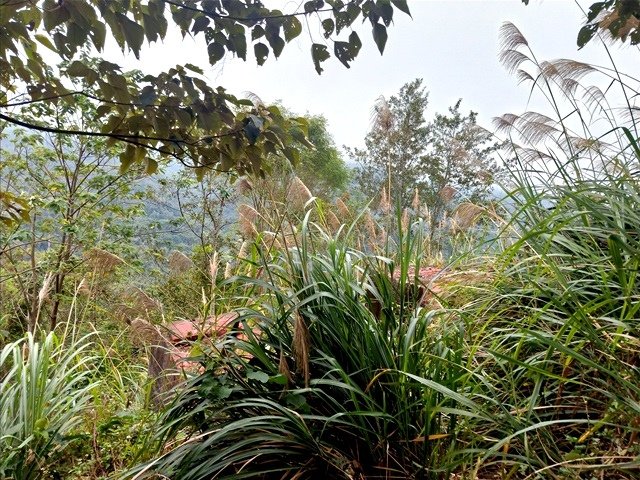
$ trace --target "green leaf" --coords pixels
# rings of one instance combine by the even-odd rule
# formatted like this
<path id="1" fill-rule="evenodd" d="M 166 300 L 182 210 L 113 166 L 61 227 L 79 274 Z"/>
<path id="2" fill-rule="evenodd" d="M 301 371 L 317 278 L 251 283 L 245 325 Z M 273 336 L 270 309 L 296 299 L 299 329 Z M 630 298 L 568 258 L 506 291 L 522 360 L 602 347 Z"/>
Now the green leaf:
<path id="1" fill-rule="evenodd" d="M 57 50 L 48 37 L 42 34 L 35 34 L 34 36 L 37 41 L 41 44 L 53 51 L 57 53 Z"/>
<path id="2" fill-rule="evenodd" d="M 373 27 L 373 38 L 381 54 L 383 54 L 387 40 L 388 36 L 385 25 L 380 24 L 376 23 Z"/>
<path id="3" fill-rule="evenodd" d="M 307 1 L 304 5 L 304 9 L 305 13 L 310 13 L 322 8 L 324 5 L 324 1 L 322 0 L 310 0 L 312 1 Z"/>
<path id="4" fill-rule="evenodd" d="M 240 58 L 246 61 L 246 56 L 247 46 L 246 37 L 243 30 L 243 33 L 232 34 L 229 39 L 234 48 L 236 55 Z"/>
<path id="5" fill-rule="evenodd" d="M 292 16 L 287 18 L 286 18 L 283 24 L 283 28 L 286 42 L 289 42 L 301 34 L 302 30 L 302 24 L 296 17 Z"/>
<path id="6" fill-rule="evenodd" d="M 158 168 L 158 162 L 148 157 L 147 156 L 146 163 L 145 172 L 149 175 L 155 174 Z"/>
<path id="7" fill-rule="evenodd" d="M 264 372 L 260 371 L 255 371 L 249 370 L 247 373 L 247 379 L 251 380 L 255 380 L 261 383 L 267 383 L 269 380 L 269 375 Z"/>
<path id="8" fill-rule="evenodd" d="M 204 15 L 197 17 L 193 24 L 191 28 L 192 33 L 196 34 L 199 32 L 205 31 L 206 29 L 209 25 L 210 21 L 209 17 L 208 17 Z"/>
<path id="9" fill-rule="evenodd" d="M 128 144 L 123 152 L 119 156 L 121 164 L 120 167 L 120 173 L 124 173 L 127 172 L 130 166 L 134 161 L 136 154 L 136 149 L 134 145 Z"/>
<path id="10" fill-rule="evenodd" d="M 203 72 L 202 68 L 199 67 L 190 63 L 188 63 L 184 65 L 184 68 L 188 70 L 198 74 L 203 75 L 204 72 Z"/>
<path id="11" fill-rule="evenodd" d="M 98 22 L 93 24 L 93 28 L 94 27 L 90 35 L 94 45 L 98 51 L 102 51 L 104 47 L 106 36 L 106 27 L 104 23 Z"/>
<path id="12" fill-rule="evenodd" d="M 358 54 L 362 46 L 362 45 L 361 41 L 356 31 L 352 31 L 352 32 L 349 37 L 349 42 L 352 48 L 353 57 L 355 58 Z"/>
<path id="13" fill-rule="evenodd" d="M 251 35 L 252 40 L 255 40 L 264 36 L 265 35 L 265 31 L 263 27 L 259 25 L 256 25 L 253 29 Z"/>
<path id="14" fill-rule="evenodd" d="M 86 77 L 90 76 L 97 75 L 95 71 L 88 67 L 82 62 L 76 60 L 71 63 L 67 69 L 67 74 L 72 77 Z"/>
<path id="15" fill-rule="evenodd" d="M 260 66 L 264 64 L 268 56 L 269 52 L 269 48 L 263 43 L 259 42 L 254 45 L 254 52 L 257 62 Z"/>
<path id="16" fill-rule="evenodd" d="M 406 0 L 391 0 L 391 3 L 397 8 L 411 17 L 411 14 Z M 529 0 L 525 0 L 526 3 Z"/>
<path id="17" fill-rule="evenodd" d="M 335 41 L 334 44 L 334 53 L 336 57 L 346 68 L 350 68 L 349 62 L 353 60 L 354 56 L 352 52 L 352 48 L 350 43 L 339 41 Z"/>
<path id="18" fill-rule="evenodd" d="M 121 27 L 127 44 L 138 60 L 141 47 L 144 41 L 145 33 L 144 28 L 137 23 L 129 19 L 126 15 L 120 14 L 115 14 Z"/>
<path id="19" fill-rule="evenodd" d="M 323 34 L 325 38 L 329 38 L 333 33 L 335 28 L 335 24 L 333 20 L 329 18 L 322 21 L 322 25 L 324 32 L 324 34 Z"/>
<path id="20" fill-rule="evenodd" d="M 390 3 L 385 2 L 378 4 L 378 11 L 385 25 L 385 26 L 389 26 L 392 22 L 393 18 L 393 12 L 394 14 L 393 8 Z"/>
<path id="21" fill-rule="evenodd" d="M 53 30 L 56 26 L 60 25 L 65 22 L 71 18 L 69 11 L 65 8 L 64 4 L 58 5 L 54 2 L 50 2 L 57 6 L 53 8 L 46 8 L 48 2 L 45 3 L 43 10 L 43 22 L 46 30 L 49 31 Z"/>
<path id="22" fill-rule="evenodd" d="M 294 148 L 290 147 L 286 147 L 282 150 L 285 156 L 290 162 L 293 166 L 295 166 L 299 163 L 300 159 L 300 154 L 298 150 Z"/>
<path id="23" fill-rule="evenodd" d="M 225 54 L 225 49 L 223 45 L 218 42 L 214 41 L 208 45 L 208 49 L 209 61 L 211 65 L 213 65 L 223 58 Z"/>
<path id="24" fill-rule="evenodd" d="M 312 57 L 317 73 L 321 74 L 323 70 L 320 64 L 330 58 L 330 55 L 325 45 L 314 43 L 312 46 Z"/>
<path id="25" fill-rule="evenodd" d="M 587 43 L 591 40 L 595 33 L 597 29 L 597 25 L 586 25 L 581 28 L 578 35 L 577 43 L 579 50 Z"/>
<path id="26" fill-rule="evenodd" d="M 286 385 L 288 384 L 288 380 L 285 374 L 278 374 L 270 377 L 268 382 L 273 383 L 280 385 Z"/>

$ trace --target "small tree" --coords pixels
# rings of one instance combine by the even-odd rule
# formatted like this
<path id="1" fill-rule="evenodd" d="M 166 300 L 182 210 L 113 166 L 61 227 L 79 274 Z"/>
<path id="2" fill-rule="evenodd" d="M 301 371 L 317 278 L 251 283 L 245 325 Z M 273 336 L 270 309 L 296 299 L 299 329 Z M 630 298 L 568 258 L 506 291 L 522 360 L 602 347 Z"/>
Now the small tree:
<path id="1" fill-rule="evenodd" d="M 428 104 L 428 94 L 422 84 L 422 79 L 417 79 L 404 85 L 398 94 L 386 101 L 382 96 L 374 106 L 372 128 L 365 138 L 365 149 L 348 149 L 349 154 L 358 164 L 355 174 L 355 181 L 367 197 L 371 198 L 379 194 L 384 187 L 393 203 L 398 202 L 403 206 L 409 206 L 415 187 L 422 191 L 425 186 L 425 173 L 423 158 L 427 145 L 429 128 L 424 113 Z"/>
<path id="2" fill-rule="evenodd" d="M 12 315 L 25 320 L 27 330 L 34 331 L 41 316 L 47 313 L 49 329 L 54 329 L 57 323 L 68 276 L 73 272 L 81 269 L 88 251 L 96 247 L 121 254 L 127 249 L 134 249 L 131 240 L 135 232 L 133 220 L 143 213 L 141 201 L 144 191 L 134 188 L 135 169 L 123 174 L 116 158 L 122 149 L 106 146 L 104 139 L 52 134 L 30 133 L 20 128 L 13 132 L 10 148 L 1 150 L 3 160 L 0 164 L 1 189 L 29 199 L 31 214 L 29 222 L 14 225 L 11 229 L 2 231 L 0 247 L 1 284 L 10 278 L 21 299 L 13 307 Z M 84 128 L 92 125 L 94 112 L 89 102 L 79 102 L 73 109 L 63 105 L 56 107 L 32 107 L 30 115 L 49 119 L 53 124 L 58 118 L 66 123 Z M 44 297 L 50 298 L 50 302 L 44 303 Z"/>
<path id="3" fill-rule="evenodd" d="M 475 111 L 463 116 L 460 112 L 461 100 L 450 108 L 448 115 L 436 114 L 434 120 L 428 123 L 424 115 L 428 102 L 428 96 L 420 78 L 404 85 L 398 94 L 387 101 L 379 100 L 374 108 L 374 122 L 371 130 L 365 139 L 366 148 L 349 150 L 352 157 L 357 163 L 356 182 L 369 199 L 385 191 L 391 203 L 399 203 L 401 207 L 409 207 L 413 204 L 416 190 L 421 200 L 429 206 L 432 231 L 441 219 L 446 209 L 455 207 L 457 200 L 481 201 L 485 199 L 495 181 L 494 177 L 499 170 L 491 154 L 498 146 L 491 142 L 491 134 L 477 125 Z"/>

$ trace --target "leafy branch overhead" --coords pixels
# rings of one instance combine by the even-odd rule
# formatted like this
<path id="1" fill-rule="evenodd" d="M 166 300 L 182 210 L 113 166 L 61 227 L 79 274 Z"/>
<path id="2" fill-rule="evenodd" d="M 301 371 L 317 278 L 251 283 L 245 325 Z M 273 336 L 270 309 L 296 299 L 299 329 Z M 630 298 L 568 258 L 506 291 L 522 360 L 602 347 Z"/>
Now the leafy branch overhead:
<path id="1" fill-rule="evenodd" d="M 396 10 L 409 14 L 406 0 L 315 0 L 302 3 L 301 10 L 288 13 L 267 7 L 259 0 L 158 0 L 119 2 L 95 0 L 41 0 L 0 2 L 0 120 L 54 133 L 106 136 L 111 143 L 122 142 L 127 144 L 121 156 L 124 170 L 134 162 L 144 162 L 149 172 L 156 171 L 157 162 L 151 152 L 176 159 L 202 173 L 207 169 L 264 175 L 267 168 L 263 160 L 269 154 L 284 155 L 294 163 L 298 153 L 292 147 L 296 142 L 306 144 L 307 127 L 305 119 L 287 118 L 277 109 L 234 97 L 221 87 L 214 88 L 205 81 L 201 68 L 187 64 L 156 75 L 142 73 L 126 74 L 119 66 L 104 59 L 88 60 L 88 52 L 104 52 L 106 37 L 112 37 L 123 51 L 129 51 L 140 59 L 143 44 L 165 39 L 171 23 L 185 36 L 201 37 L 205 40 L 209 61 L 212 66 L 231 54 L 246 61 L 251 49 L 258 65 L 264 64 L 269 57 L 279 57 L 285 46 L 301 34 L 304 22 L 320 22 L 323 34 L 311 47 L 311 59 L 318 73 L 322 72 L 321 64 L 331 57 L 329 45 L 333 43 L 333 55 L 348 68 L 363 44 L 351 27 L 358 18 L 370 22 L 374 41 L 382 53 L 387 37 L 387 29 Z M 87 98 L 96 104 L 97 119 L 104 125 L 99 131 L 89 131 L 66 126 L 21 120 L 17 108 L 30 104 L 72 104 L 80 97 Z M 64 63 L 55 68 L 42 53 L 44 49 L 55 52 Z"/>
<path id="2" fill-rule="evenodd" d="M 625 42 L 628 38 L 631 45 L 636 45 L 640 44 L 640 0 L 607 0 L 593 3 L 586 14 L 586 20 L 585 24 L 578 33 L 577 42 L 578 47 L 581 48 L 587 44 L 596 34 L 603 33 L 607 36 Z M 525 5 L 529 5 L 529 0 L 521 0 Z"/>

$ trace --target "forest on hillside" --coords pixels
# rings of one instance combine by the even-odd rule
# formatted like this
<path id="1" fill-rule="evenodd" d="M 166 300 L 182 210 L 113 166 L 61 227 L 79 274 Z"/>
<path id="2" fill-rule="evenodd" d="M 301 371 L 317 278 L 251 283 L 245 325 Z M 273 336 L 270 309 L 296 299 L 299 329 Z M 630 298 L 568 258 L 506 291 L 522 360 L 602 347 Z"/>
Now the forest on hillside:
<path id="1" fill-rule="evenodd" d="M 401 16 L 420 23 L 407 0 L 316 0 L 293 3 L 251 0 L 152 0 L 105 2 L 101 0 L 0 0 L 0 480 L 277 479 L 597 480 L 640 479 L 640 72 L 619 70 L 614 57 L 637 58 L 640 41 L 640 1 L 608 0 L 587 5 L 582 24 L 574 24 L 576 49 L 597 44 L 612 62 L 605 66 L 568 59 L 542 59 L 517 25 L 506 21 L 500 29 L 500 63 L 522 87 L 523 98 L 542 97 L 545 109 L 503 114 L 484 126 L 466 98 L 441 111 L 433 108 L 427 80 L 409 77 L 395 92 L 372 101 L 363 144 L 339 146 L 324 111 L 296 111 L 285 98 L 270 104 L 251 91 L 239 96 L 211 83 L 207 69 L 233 58 L 263 67 L 303 44 L 318 76 L 334 61 L 349 69 L 368 42 L 374 46 L 382 69 Z M 187 63 L 156 73 L 144 59 L 163 42 L 178 42 L 181 34 L 201 41 L 209 66 Z M 127 70 L 106 59 L 111 48 L 135 58 L 139 69 Z"/>

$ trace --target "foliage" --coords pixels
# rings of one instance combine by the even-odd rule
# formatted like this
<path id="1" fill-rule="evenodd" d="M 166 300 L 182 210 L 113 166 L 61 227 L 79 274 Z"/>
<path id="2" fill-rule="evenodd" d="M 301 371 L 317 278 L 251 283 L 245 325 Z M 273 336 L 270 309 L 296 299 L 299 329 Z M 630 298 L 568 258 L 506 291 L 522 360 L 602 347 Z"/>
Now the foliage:
<path id="1" fill-rule="evenodd" d="M 245 290 L 241 330 L 232 333 L 200 359 L 207 371 L 192 379 L 163 418 L 157 459 L 135 469 L 135 478 L 155 475 L 184 478 L 441 478 L 523 478 L 576 479 L 595 477 L 618 479 L 633 478 L 640 464 L 640 413 L 637 269 L 640 256 L 640 193 L 637 175 L 640 157 L 635 118 L 595 136 L 602 122 L 598 114 L 615 123 L 617 110 L 599 101 L 573 116 L 565 114 L 562 97 L 574 110 L 582 93 L 598 96 L 596 87 L 568 82 L 588 67 L 577 62 L 564 69 L 552 69 L 534 61 L 532 79 L 551 99 L 556 122 L 541 114 L 505 115 L 499 121 L 511 135 L 511 188 L 499 241 L 503 248 L 492 257 L 475 258 L 476 271 L 447 268 L 435 284 L 426 285 L 437 300 L 424 304 L 415 276 L 426 256 L 421 222 L 395 217 L 396 230 L 388 236 L 383 256 L 351 248 L 366 212 L 333 234 L 312 219 L 323 217 L 311 207 L 294 242 L 276 252 L 261 250 L 251 259 L 252 277 L 231 279 Z M 505 43 L 522 50 L 528 46 L 520 33 L 507 25 Z M 579 137 L 570 126 L 576 120 L 584 137 Z M 612 75 L 593 66 L 587 73 Z M 523 59 L 507 52 L 503 60 Z M 185 436 L 177 443 L 166 444 L 180 434 Z"/>
<path id="2" fill-rule="evenodd" d="M 373 127 L 365 139 L 365 150 L 355 149 L 349 151 L 350 155 L 359 165 L 355 178 L 358 185 L 369 199 L 377 196 L 384 186 L 393 203 L 399 202 L 402 207 L 410 205 L 415 188 L 424 191 L 424 165 L 422 158 L 426 149 L 429 129 L 424 115 L 428 102 L 428 96 L 420 78 L 404 85 L 397 95 L 393 96 L 387 101 L 382 97 L 374 107 Z"/>
<path id="3" fill-rule="evenodd" d="M 3 231 L 0 237 L 2 281 L 8 280 L 21 292 L 14 304 L 7 296 L 5 308 L 12 306 L 14 318 L 24 321 L 24 328 L 35 332 L 37 315 L 48 313 L 50 329 L 55 329 L 63 296 L 69 293 L 67 286 L 69 275 L 86 272 L 88 266 L 93 267 L 94 273 L 105 273 L 90 256 L 92 249 L 99 249 L 131 258 L 138 256 L 137 248 L 131 243 L 136 232 L 135 222 L 143 213 L 142 200 L 146 195 L 145 189 L 135 187 L 141 173 L 135 169 L 122 173 L 114 158 L 119 152 L 116 147 L 109 148 L 102 139 L 25 132 L 22 128 L 12 131 L 10 147 L 1 149 L 3 161 L 0 165 L 1 188 L 8 193 L 29 198 L 31 216 L 28 223 L 17 224 Z M 67 123 L 90 126 L 94 125 L 92 104 L 79 101 L 74 107 L 60 106 L 52 109 L 31 107 L 30 117 L 55 117 Z M 46 274 L 50 275 L 44 296 L 51 299 L 51 303 L 43 303 L 39 296 L 39 289 Z"/>
<path id="4" fill-rule="evenodd" d="M 349 180 L 349 171 L 328 130 L 327 120 L 322 115 L 304 115 L 308 122 L 308 137 L 314 148 L 303 148 L 300 152 L 300 159 L 297 165 L 294 165 L 294 171 L 308 187 L 313 195 L 330 201 L 345 191 Z"/>
<path id="5" fill-rule="evenodd" d="M 590 7 L 586 17 L 585 25 L 580 30 L 577 39 L 577 44 L 580 49 L 593 38 L 597 33 L 606 33 L 612 38 L 625 42 L 628 37 L 632 46 L 640 43 L 640 1 L 636 0 L 607 0 L 593 3 Z M 529 4 L 529 0 L 522 0 L 524 4 Z"/>
<path id="6" fill-rule="evenodd" d="M 340 39 L 358 17 L 369 21 L 373 29 L 373 38 L 382 53 L 387 39 L 387 30 L 397 9 L 409 14 L 406 0 L 376 3 L 372 0 L 330 1 L 317 0 L 305 2 L 303 10 L 290 13 L 267 9 L 261 1 L 221 1 L 200 0 L 189 2 L 162 0 L 126 2 L 105 2 L 94 0 L 44 0 L 35 2 L 4 2 L 0 7 L 0 85 L 0 120 L 44 131 L 108 138 L 110 142 L 123 142 L 127 145 L 121 157 L 124 168 L 135 162 L 145 164 L 148 172 L 155 171 L 158 162 L 148 153 L 154 151 L 200 169 L 209 168 L 221 171 L 264 173 L 263 157 L 279 152 L 291 160 L 295 157 L 291 139 L 305 140 L 306 125 L 297 119 L 285 119 L 277 108 L 253 104 L 230 95 L 222 88 L 212 88 L 203 78 L 201 68 L 192 65 L 178 66 L 158 75 L 124 75 L 119 66 L 104 59 L 88 64 L 81 55 L 92 48 L 102 54 L 107 37 L 112 37 L 123 51 L 128 50 L 139 58 L 145 40 L 150 43 L 165 39 L 171 23 L 184 36 L 188 34 L 206 40 L 210 64 L 214 65 L 230 53 L 246 61 L 248 48 L 252 45 L 257 63 L 262 65 L 271 52 L 277 59 L 287 43 L 299 36 L 303 27 L 301 20 L 321 19 L 325 38 L 334 41 L 334 54 L 346 67 L 357 55 L 362 45 L 358 34 L 353 30 L 346 41 Z M 9 114 L 8 109 L 30 103 L 44 104 L 59 103 L 73 105 L 81 97 L 96 103 L 98 117 L 103 125 L 100 129 L 72 128 L 66 125 L 48 126 L 36 121 L 23 121 Z M 321 63 L 331 57 L 325 43 L 312 43 L 311 57 L 319 74 L 322 70 Z M 39 51 L 41 46 L 56 53 L 67 64 L 56 70 Z M 25 99 L 10 98 L 22 85 L 26 90 Z"/>
<path id="7" fill-rule="evenodd" d="M 421 241 L 407 237 L 398 248 L 396 262 L 366 255 L 323 233 L 318 227 L 305 222 L 301 245 L 261 265 L 268 283 L 260 279 L 242 278 L 255 292 L 263 291 L 262 301 L 245 309 L 242 323 L 259 334 L 226 338 L 221 357 L 213 352 L 202 360 L 208 371 L 190 381 L 166 416 L 160 438 L 171 439 L 180 431 L 187 434 L 183 441 L 139 472 L 187 479 L 252 477 L 275 478 L 296 475 L 316 475 L 334 478 L 388 474 L 396 478 L 418 478 L 414 475 L 437 463 L 455 442 L 457 417 L 475 406 L 457 392 L 464 387 L 466 373 L 459 368 L 463 329 L 445 327 L 445 319 L 438 312 L 421 309 L 415 297 L 405 294 L 412 280 L 408 274 L 409 263 L 419 260 Z M 312 231 L 327 242 L 325 251 L 314 251 Z M 391 274 L 398 270 L 399 284 L 392 283 Z"/>
<path id="8" fill-rule="evenodd" d="M 39 343 L 29 332 L 24 339 L 5 345 L 0 353 L 0 370 L 2 380 L 0 386 L 0 476 L 17 480 L 38 479 L 56 465 L 60 456 L 74 440 L 72 434 L 92 400 L 92 390 L 97 384 L 91 382 L 87 366 L 92 358 L 85 353 L 89 345 L 88 338 L 77 339 L 67 345 L 55 333 L 51 332 Z"/>
<path id="9" fill-rule="evenodd" d="M 460 101 L 450 108 L 448 115 L 436 114 L 434 120 L 428 123 L 424 116 L 428 101 L 428 96 L 420 78 L 404 85 L 397 96 L 393 96 L 387 101 L 382 98 L 376 105 L 373 128 L 365 139 L 366 150 L 354 149 L 350 154 L 359 164 L 356 175 L 356 182 L 369 198 L 377 197 L 382 190 L 381 208 L 388 211 L 391 205 L 398 204 L 403 208 L 412 206 L 415 214 L 421 198 L 427 205 L 430 231 L 433 236 L 444 219 L 445 213 L 452 213 L 461 201 L 479 202 L 487 199 L 490 189 L 495 182 L 499 169 L 491 156 L 498 146 L 491 142 L 492 135 L 477 125 L 475 111 L 463 116 L 460 112 Z"/>

